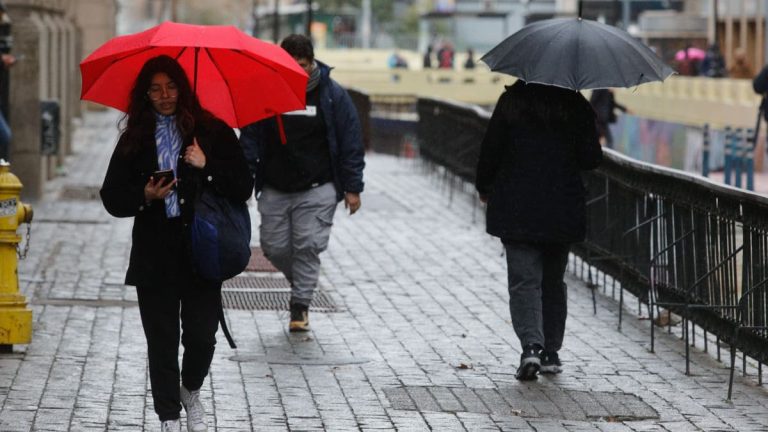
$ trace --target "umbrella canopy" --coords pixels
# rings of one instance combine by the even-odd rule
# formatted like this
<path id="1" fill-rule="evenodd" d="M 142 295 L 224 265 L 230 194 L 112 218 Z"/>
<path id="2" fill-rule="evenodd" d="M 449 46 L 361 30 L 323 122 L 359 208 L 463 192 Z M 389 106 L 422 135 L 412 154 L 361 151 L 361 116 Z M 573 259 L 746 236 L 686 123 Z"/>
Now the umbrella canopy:
<path id="1" fill-rule="evenodd" d="M 700 60 L 704 59 L 706 55 L 706 51 L 701 49 L 697 48 L 690 47 L 692 48 L 687 48 L 687 55 L 689 59 L 694 60 Z M 683 61 L 686 57 L 686 49 L 677 51 L 675 55 L 675 61 Z"/>
<path id="2" fill-rule="evenodd" d="M 124 111 L 128 109 L 130 93 L 139 72 L 146 61 L 159 55 L 167 55 L 177 60 L 185 71 L 203 107 L 233 127 L 240 127 L 276 114 L 305 108 L 305 100 L 307 75 L 291 56 L 280 47 L 249 36 L 233 26 L 204 26 L 167 22 L 139 33 L 113 38 L 97 49 L 80 64 L 82 79 L 81 99 L 95 102 Z"/>
<path id="3" fill-rule="evenodd" d="M 647 47 L 621 29 L 580 18 L 556 18 L 529 24 L 503 41 L 481 58 L 492 70 L 513 75 L 528 82 L 552 85 L 575 90 L 617 87 L 630 87 L 653 81 L 662 81 L 675 71 L 664 63 Z"/>

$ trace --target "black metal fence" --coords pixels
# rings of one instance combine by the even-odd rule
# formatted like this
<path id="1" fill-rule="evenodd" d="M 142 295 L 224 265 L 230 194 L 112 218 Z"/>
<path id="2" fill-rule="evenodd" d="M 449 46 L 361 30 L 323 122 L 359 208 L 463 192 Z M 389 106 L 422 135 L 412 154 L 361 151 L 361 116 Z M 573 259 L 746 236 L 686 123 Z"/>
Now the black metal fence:
<path id="1" fill-rule="evenodd" d="M 657 316 L 659 308 L 670 309 L 684 318 L 684 337 L 689 341 L 689 321 L 759 361 L 760 368 L 768 358 L 768 198 L 722 185 L 682 172 L 635 161 L 607 150 L 601 168 L 583 175 L 588 191 L 588 232 L 586 241 L 574 246 L 573 251 L 589 265 L 609 275 L 647 305 L 652 317 Z M 474 106 L 423 97 L 418 102 L 418 135 L 421 156 L 443 166 L 466 181 L 473 182 L 480 145 L 490 114 Z"/>

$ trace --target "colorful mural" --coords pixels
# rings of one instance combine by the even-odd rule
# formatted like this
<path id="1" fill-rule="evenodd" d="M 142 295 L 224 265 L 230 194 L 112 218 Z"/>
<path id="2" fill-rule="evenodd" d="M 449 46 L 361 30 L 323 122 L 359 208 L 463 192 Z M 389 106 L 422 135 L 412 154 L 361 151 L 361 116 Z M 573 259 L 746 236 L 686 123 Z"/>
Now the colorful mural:
<path id="1" fill-rule="evenodd" d="M 631 115 L 622 115 L 615 124 L 610 126 L 614 137 L 614 149 L 626 155 L 635 159 L 668 167 L 698 173 L 702 173 L 702 156 L 703 128 L 643 118 Z M 713 128 L 710 132 L 710 171 L 722 170 L 724 162 L 724 151 L 725 137 L 724 131 Z"/>

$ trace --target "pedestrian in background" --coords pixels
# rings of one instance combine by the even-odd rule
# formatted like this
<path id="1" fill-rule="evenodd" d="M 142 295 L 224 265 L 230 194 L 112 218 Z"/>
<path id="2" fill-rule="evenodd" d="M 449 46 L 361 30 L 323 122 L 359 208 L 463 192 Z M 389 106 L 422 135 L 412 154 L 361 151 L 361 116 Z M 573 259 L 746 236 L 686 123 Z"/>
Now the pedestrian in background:
<path id="1" fill-rule="evenodd" d="M 0 159 L 9 160 L 10 152 L 10 145 L 12 134 L 10 127 L 5 117 L 1 111 L 0 114 Z M 0 54 L 3 69 L 8 69 L 16 63 L 16 58 L 10 54 Z"/>
<path id="2" fill-rule="evenodd" d="M 137 287 L 140 316 L 147 341 L 149 369 L 154 407 L 165 431 L 181 431 L 180 414 L 182 404 L 186 410 L 188 431 L 207 431 L 205 412 L 200 399 L 200 389 L 208 372 L 213 356 L 221 302 L 220 292 L 221 282 L 208 282 L 196 275 L 191 263 L 189 227 L 196 198 L 203 187 L 209 187 L 234 201 L 243 202 L 249 198 L 253 185 L 246 161 L 233 130 L 201 107 L 181 66 L 172 57 L 160 56 L 147 60 L 135 81 L 123 130 L 111 159 L 101 191 L 101 197 L 106 210 L 115 217 L 134 217 L 133 241 L 125 283 Z M 179 372 L 178 355 L 180 338 L 184 348 L 181 372 Z M 158 170 L 172 170 L 174 179 L 159 177 Z"/>
<path id="3" fill-rule="evenodd" d="M 616 112 L 617 109 L 623 112 L 628 112 L 626 107 L 616 102 L 612 89 L 594 89 L 591 94 L 589 101 L 595 111 L 598 136 L 602 144 L 609 148 L 613 148 L 613 137 L 609 126 L 617 121 Z"/>
<path id="4" fill-rule="evenodd" d="M 437 52 L 437 56 L 438 68 L 443 69 L 452 69 L 454 64 L 454 51 L 453 44 L 445 40 Z"/>
<path id="5" fill-rule="evenodd" d="M 474 58 L 474 54 L 473 49 L 469 48 L 467 49 L 466 60 L 464 66 L 465 69 L 470 70 L 474 69 L 476 65 L 475 62 Z"/>
<path id="6" fill-rule="evenodd" d="M 752 79 L 754 75 L 753 69 L 747 57 L 745 50 L 739 47 L 734 53 L 733 63 L 728 71 L 729 77 L 735 79 Z"/>
<path id="7" fill-rule="evenodd" d="M 721 78 L 727 76 L 727 70 L 724 58 L 720 51 L 719 45 L 716 43 L 712 43 L 707 49 L 705 56 L 701 61 L 699 71 L 700 75 L 713 78 Z"/>
<path id="8" fill-rule="evenodd" d="M 500 238 L 505 247 L 508 270 L 509 307 L 513 326 L 522 348 L 520 363 L 515 376 L 520 380 L 536 379 L 538 373 L 560 373 L 562 365 L 558 354 L 563 342 L 567 312 L 567 288 L 564 279 L 570 244 L 584 240 L 586 228 L 585 191 L 579 171 L 596 168 L 603 159 L 595 125 L 594 112 L 585 98 L 578 92 L 553 86 L 530 84 L 518 80 L 500 96 L 483 140 L 476 175 L 476 187 L 482 201 L 487 203 L 487 233 Z"/>
<path id="9" fill-rule="evenodd" d="M 423 69 L 430 69 L 432 66 L 432 50 L 433 50 L 431 45 L 430 44 L 427 48 L 422 60 L 422 65 Z"/>
<path id="10" fill-rule="evenodd" d="M 752 84 L 754 92 L 761 96 L 761 102 L 759 106 L 758 121 L 759 122 L 761 114 L 762 118 L 768 122 L 768 64 L 761 69 L 761 71 L 753 78 Z"/>
<path id="11" fill-rule="evenodd" d="M 398 51 L 394 51 L 388 58 L 388 67 L 392 69 L 408 69 L 408 62 Z"/>
<path id="12" fill-rule="evenodd" d="M 687 45 L 682 51 L 682 57 L 678 60 L 676 56 L 677 67 L 676 68 L 678 73 L 682 76 L 697 76 L 699 67 L 698 63 L 698 59 L 693 57 L 691 53 L 692 48 L 691 45 Z"/>
<path id="13" fill-rule="evenodd" d="M 343 199 L 351 215 L 361 207 L 360 194 L 363 190 L 364 149 L 360 123 L 354 106 L 347 92 L 330 77 L 330 67 L 315 60 L 312 43 L 306 36 L 295 34 L 285 38 L 281 45 L 308 74 L 305 109 L 255 123 L 243 128 L 240 139 L 256 183 L 255 188 L 261 220 L 260 231 L 260 242 L 266 258 L 290 280 L 291 290 L 289 331 L 309 331 L 308 311 L 319 278 L 320 264 L 319 254 L 326 249 L 337 204 Z"/>

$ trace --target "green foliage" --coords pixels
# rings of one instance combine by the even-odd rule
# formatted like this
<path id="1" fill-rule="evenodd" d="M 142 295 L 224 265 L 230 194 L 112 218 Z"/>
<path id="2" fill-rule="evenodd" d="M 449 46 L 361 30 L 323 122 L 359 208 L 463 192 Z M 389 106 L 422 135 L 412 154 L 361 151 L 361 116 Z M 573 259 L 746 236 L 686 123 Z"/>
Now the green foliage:
<path id="1" fill-rule="evenodd" d="M 323 13 L 331 14 L 342 11 L 346 8 L 352 8 L 360 10 L 362 6 L 362 0 L 313 0 L 318 6 L 318 10 Z M 394 19 L 393 10 L 393 5 L 391 0 L 371 0 L 371 11 L 374 20 L 380 23 L 386 23 L 390 22 Z"/>
<path id="2" fill-rule="evenodd" d="M 409 7 L 406 13 L 397 24 L 397 31 L 402 34 L 417 35 L 419 30 L 419 26 L 420 12 L 416 4 Z"/>

